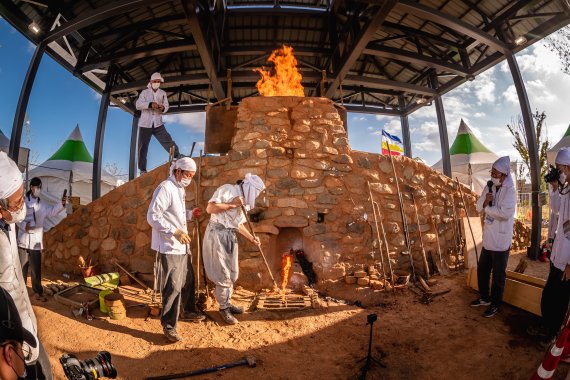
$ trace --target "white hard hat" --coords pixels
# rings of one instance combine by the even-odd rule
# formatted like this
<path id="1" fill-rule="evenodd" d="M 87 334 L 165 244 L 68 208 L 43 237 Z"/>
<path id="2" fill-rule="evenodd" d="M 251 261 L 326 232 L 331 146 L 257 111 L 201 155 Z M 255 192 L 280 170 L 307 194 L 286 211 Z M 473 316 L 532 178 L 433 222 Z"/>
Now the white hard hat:
<path id="1" fill-rule="evenodd" d="M 158 72 L 156 72 L 152 74 L 150 79 L 151 81 L 154 80 L 161 80 L 159 81 L 164 82 L 164 80 L 160 73 Z"/>

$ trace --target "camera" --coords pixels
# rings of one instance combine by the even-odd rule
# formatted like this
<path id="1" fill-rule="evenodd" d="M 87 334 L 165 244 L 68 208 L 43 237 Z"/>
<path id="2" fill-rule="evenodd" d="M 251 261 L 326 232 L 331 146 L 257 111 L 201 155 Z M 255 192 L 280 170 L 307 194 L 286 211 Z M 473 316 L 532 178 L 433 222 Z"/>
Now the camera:
<path id="1" fill-rule="evenodd" d="M 72 354 L 65 354 L 61 356 L 60 360 L 66 376 L 70 380 L 93 380 L 105 377 L 113 379 L 117 377 L 117 372 L 111 362 L 111 354 L 106 351 L 101 351 L 93 359 L 89 359 L 82 361 L 78 360 L 76 356 Z"/>
<path id="2" fill-rule="evenodd" d="M 544 177 L 545 182 L 549 183 L 550 182 L 558 181 L 560 176 L 560 172 L 557 168 L 550 164 L 548 173 L 545 174 Z"/>
<path id="3" fill-rule="evenodd" d="M 367 323 L 370 324 L 374 323 L 377 319 L 377 314 L 373 313 L 374 314 L 369 314 L 367 317 Z"/>

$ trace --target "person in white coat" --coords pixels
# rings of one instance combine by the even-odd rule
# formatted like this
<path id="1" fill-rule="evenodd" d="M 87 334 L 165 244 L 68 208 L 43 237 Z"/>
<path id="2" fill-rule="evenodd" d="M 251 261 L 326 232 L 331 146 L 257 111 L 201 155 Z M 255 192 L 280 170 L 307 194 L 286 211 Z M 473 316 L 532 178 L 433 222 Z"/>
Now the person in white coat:
<path id="1" fill-rule="evenodd" d="M 508 156 L 500 157 L 492 166 L 491 177 L 492 186 L 490 190 L 486 185 L 476 205 L 477 211 L 484 214 L 483 240 L 483 246 L 479 260 L 477 271 L 480 298 L 471 303 L 472 307 L 489 306 L 484 313 L 484 317 L 492 317 L 498 312 L 502 302 L 504 289 L 506 281 L 506 269 L 512 241 L 516 203 L 516 193 L 510 170 L 510 160 Z M 489 285 L 492 274 L 492 283 L 491 292 L 489 292 Z"/>
<path id="2" fill-rule="evenodd" d="M 545 348 L 549 347 L 555 340 L 565 319 L 570 300 L 570 148 L 565 147 L 558 152 L 555 160 L 556 168 L 560 171 L 559 198 L 556 222 L 554 229 L 554 240 L 550 260 L 550 269 L 548 278 L 542 293 L 541 302 L 542 325 L 537 329 L 528 329 L 529 334 L 542 337 L 540 344 Z"/>
<path id="3" fill-rule="evenodd" d="M 18 223 L 18 247 L 20 262 L 22 267 L 24 282 L 27 282 L 28 268 L 31 267 L 31 276 L 32 288 L 38 300 L 45 302 L 47 299 L 43 294 L 43 288 L 41 282 L 41 266 L 43 243 L 44 222 L 46 217 L 53 217 L 65 211 L 65 204 L 66 200 L 63 196 L 61 203 L 51 205 L 41 200 L 40 195 L 42 187 L 41 179 L 35 177 L 30 180 L 30 188 L 25 196 L 26 218 L 20 223 Z"/>
<path id="4" fill-rule="evenodd" d="M 190 183 L 196 171 L 196 164 L 191 158 L 185 157 L 174 161 L 169 178 L 161 183 L 154 192 L 147 214 L 147 220 L 152 228 L 151 248 L 157 252 L 157 270 L 155 274 L 159 279 L 162 302 L 162 309 L 161 322 L 166 339 L 175 342 L 182 340 L 176 331 L 177 322 L 181 313 L 181 306 L 183 299 L 182 289 L 186 286 L 192 288 L 186 290 L 190 295 L 195 295 L 194 280 L 188 285 L 186 280 L 188 272 L 193 267 L 187 263 L 191 256 L 189 245 L 191 241 L 187 228 L 187 219 L 191 218 L 186 210 L 185 189 Z M 203 315 L 196 312 L 195 304 L 188 307 L 185 319 L 198 321 L 204 319 Z"/>
<path id="5" fill-rule="evenodd" d="M 238 232 L 255 245 L 260 246 L 260 240 L 252 236 L 245 225 L 246 217 L 241 209 L 242 205 L 247 209 L 252 209 L 255 204 L 255 200 L 266 187 L 259 176 L 246 173 L 244 180 L 239 180 L 236 185 L 227 184 L 218 188 L 209 200 L 206 210 L 211 216 L 204 236 L 203 249 L 203 258 L 204 266 L 207 276 L 215 285 L 214 295 L 220 307 L 220 315 L 227 324 L 235 324 L 239 322 L 233 315 L 243 313 L 243 309 L 232 304 L 231 299 L 234 284 L 237 280 L 239 272 L 237 239 L 236 232 Z"/>
<path id="6" fill-rule="evenodd" d="M 180 158 L 179 149 L 166 129 L 162 119 L 162 114 L 167 112 L 169 108 L 169 104 L 166 92 L 159 88 L 164 81 L 160 73 L 152 73 L 152 75 L 146 89 L 141 92 L 136 102 L 136 109 L 141 111 L 138 125 L 139 129 L 138 152 L 138 166 L 141 174 L 146 173 L 147 169 L 147 158 L 148 148 L 153 134 L 166 151 L 170 151 L 170 147 L 174 147 L 174 158 Z"/>
<path id="7" fill-rule="evenodd" d="M 52 379 L 50 361 L 38 337 L 37 321 L 31 304 L 23 277 L 18 253 L 15 229 L 15 224 L 24 220 L 26 214 L 24 198 L 22 176 L 16 164 L 4 152 L 0 152 L 0 287 L 4 288 L 14 300 L 24 328 L 32 333 L 37 343 L 35 347 L 30 347 L 30 355 L 26 362 L 27 366 L 28 378 L 41 378 Z"/>

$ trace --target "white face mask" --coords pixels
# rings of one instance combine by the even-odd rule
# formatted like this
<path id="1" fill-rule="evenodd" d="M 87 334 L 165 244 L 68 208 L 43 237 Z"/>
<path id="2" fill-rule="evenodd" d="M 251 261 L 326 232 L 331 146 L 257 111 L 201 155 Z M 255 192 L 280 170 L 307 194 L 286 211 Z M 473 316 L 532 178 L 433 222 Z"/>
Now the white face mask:
<path id="1" fill-rule="evenodd" d="M 20 222 L 24 220 L 26 216 L 26 213 L 25 204 L 23 203 L 21 208 L 18 210 L 14 212 L 9 210 L 8 211 L 11 216 L 11 220 L 10 221 L 6 220 L 6 223 L 11 224 L 19 223 Z"/>
<path id="2" fill-rule="evenodd" d="M 189 186 L 191 182 L 191 178 L 182 178 L 180 182 L 180 184 L 184 187 L 185 187 Z"/>
<path id="3" fill-rule="evenodd" d="M 491 178 L 491 180 L 495 186 L 497 186 L 501 185 L 500 179 L 498 178 Z"/>
<path id="4" fill-rule="evenodd" d="M 565 172 L 561 172 L 559 176 L 559 180 L 562 185 L 564 185 L 565 184 L 567 180 L 567 176 Z"/>
<path id="5" fill-rule="evenodd" d="M 151 86 L 153 90 L 155 90 L 159 89 L 160 85 L 160 83 L 158 82 L 151 82 Z"/>
<path id="6" fill-rule="evenodd" d="M 32 195 L 36 198 L 38 198 L 41 192 L 41 189 L 39 188 L 34 187 L 32 190 Z"/>

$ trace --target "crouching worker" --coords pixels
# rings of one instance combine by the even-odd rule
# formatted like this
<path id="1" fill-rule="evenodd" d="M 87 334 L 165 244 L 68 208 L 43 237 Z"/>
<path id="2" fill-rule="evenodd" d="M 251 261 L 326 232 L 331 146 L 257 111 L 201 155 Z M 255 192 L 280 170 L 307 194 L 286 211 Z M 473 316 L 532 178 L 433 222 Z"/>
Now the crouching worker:
<path id="1" fill-rule="evenodd" d="M 181 311 L 182 295 L 182 289 L 186 283 L 187 272 L 190 267 L 188 263 L 190 252 L 189 245 L 191 241 L 187 228 L 187 218 L 185 198 L 185 189 L 190 183 L 196 171 L 196 164 L 191 158 L 185 157 L 176 161 L 171 168 L 171 175 L 155 189 L 147 214 L 147 220 L 152 228 L 151 248 L 157 252 L 157 264 L 158 269 L 155 274 L 159 280 L 162 302 L 162 309 L 161 322 L 165 336 L 169 341 L 176 342 L 182 338 L 177 334 L 176 327 Z M 193 312 L 196 320 L 205 318 L 193 310 L 186 311 Z M 194 293 L 194 289 L 188 289 L 189 292 Z M 192 319 L 188 317 L 184 319 Z"/>
<path id="2" fill-rule="evenodd" d="M 231 304 L 231 298 L 234 284 L 237 280 L 239 271 L 238 256 L 238 249 L 236 233 L 237 231 L 254 244 L 260 245 L 259 239 L 253 237 L 245 225 L 247 220 L 240 206 L 245 205 L 246 209 L 252 209 L 255 204 L 255 200 L 266 187 L 260 177 L 248 173 L 243 180 L 238 181 L 236 185 L 226 184 L 217 189 L 208 203 L 206 210 L 211 216 L 204 236 L 203 251 L 204 265 L 208 279 L 215 284 L 214 294 L 220 308 L 220 315 L 227 324 L 234 324 L 239 323 L 233 314 L 243 314 L 243 309 Z"/>
<path id="3" fill-rule="evenodd" d="M 32 333 L 23 328 L 21 319 L 13 299 L 7 291 L 0 287 L 0 375 L 0 379 L 5 380 L 27 379 L 26 360 L 30 360 L 31 354 L 30 348 L 37 348 L 37 343 Z"/>

